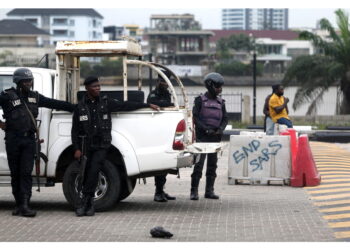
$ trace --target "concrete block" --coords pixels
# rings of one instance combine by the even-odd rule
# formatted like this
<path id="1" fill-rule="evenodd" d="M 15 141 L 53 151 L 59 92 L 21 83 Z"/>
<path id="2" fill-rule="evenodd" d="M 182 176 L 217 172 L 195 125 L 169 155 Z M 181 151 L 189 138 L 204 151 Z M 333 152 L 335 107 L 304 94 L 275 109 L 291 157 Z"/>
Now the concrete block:
<path id="1" fill-rule="evenodd" d="M 253 184 L 279 184 L 284 185 L 289 183 L 291 175 L 291 159 L 290 140 L 289 136 L 273 136 L 251 135 L 231 135 L 230 138 L 228 168 L 228 183 L 233 185 L 242 183 Z"/>

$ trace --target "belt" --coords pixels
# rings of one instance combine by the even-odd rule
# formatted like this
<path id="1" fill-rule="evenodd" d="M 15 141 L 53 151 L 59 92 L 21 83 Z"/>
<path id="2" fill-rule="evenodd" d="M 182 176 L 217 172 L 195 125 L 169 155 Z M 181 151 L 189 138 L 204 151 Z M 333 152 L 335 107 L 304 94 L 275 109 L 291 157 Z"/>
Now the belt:
<path id="1" fill-rule="evenodd" d="M 30 131 L 23 132 L 9 131 L 8 132 L 20 137 L 26 137 L 34 135 L 34 132 Z"/>

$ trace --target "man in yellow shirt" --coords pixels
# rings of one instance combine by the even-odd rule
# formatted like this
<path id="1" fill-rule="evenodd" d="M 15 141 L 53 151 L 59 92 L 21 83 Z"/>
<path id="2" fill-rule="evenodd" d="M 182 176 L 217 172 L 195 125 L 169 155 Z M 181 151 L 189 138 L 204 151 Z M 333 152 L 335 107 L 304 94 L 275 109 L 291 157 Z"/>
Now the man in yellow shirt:
<path id="1" fill-rule="evenodd" d="M 271 119 L 276 123 L 285 125 L 289 128 L 290 128 L 294 127 L 288 115 L 288 109 L 287 105 L 289 101 L 289 99 L 288 98 L 283 96 L 284 94 L 284 90 L 282 86 L 280 85 L 274 85 L 273 88 L 273 93 L 269 101 L 269 110 Z"/>

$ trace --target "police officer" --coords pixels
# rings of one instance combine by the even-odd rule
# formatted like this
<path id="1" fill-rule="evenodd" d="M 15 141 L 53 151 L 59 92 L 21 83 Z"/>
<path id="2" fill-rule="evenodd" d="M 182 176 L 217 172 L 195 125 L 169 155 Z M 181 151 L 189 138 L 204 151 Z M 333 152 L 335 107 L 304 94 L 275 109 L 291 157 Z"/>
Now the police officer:
<path id="1" fill-rule="evenodd" d="M 222 137 L 223 132 L 228 122 L 227 114 L 225 106 L 225 102 L 219 95 L 222 91 L 222 87 L 224 83 L 223 77 L 217 73 L 210 73 L 205 76 L 204 81 L 206 87 L 208 91 L 206 93 L 195 98 L 193 110 L 193 115 L 196 133 L 197 142 L 220 142 Z M 208 155 L 207 163 L 206 176 L 205 198 L 212 199 L 219 199 L 219 196 L 214 193 L 214 184 L 216 176 L 217 160 L 217 153 L 211 153 L 209 154 L 201 154 L 199 162 L 195 164 L 193 172 L 191 176 L 191 187 L 190 200 L 198 200 L 198 188 L 206 156 Z"/>
<path id="2" fill-rule="evenodd" d="M 156 88 L 148 94 L 147 103 L 150 103 L 158 105 L 160 107 L 165 107 L 174 106 L 174 105 L 171 101 L 171 95 L 168 90 L 168 85 L 162 77 L 161 75 L 158 75 L 158 80 Z M 176 198 L 164 192 L 164 186 L 166 182 L 166 178 L 167 174 L 163 174 L 165 175 L 159 175 L 155 176 L 155 184 L 156 188 L 155 190 L 154 201 L 159 202 L 166 202 L 169 200 L 175 200 Z M 167 71 L 163 70 L 162 70 L 165 75 L 170 79 L 171 75 L 171 73 Z"/>
<path id="3" fill-rule="evenodd" d="M 72 112 L 75 106 L 69 103 L 48 98 L 32 90 L 34 78 L 31 71 L 26 68 L 18 68 L 13 75 L 13 81 L 18 87 L 7 89 L 0 94 L 0 104 L 3 109 L 5 121 L 5 140 L 8 163 L 11 173 L 11 180 L 12 192 L 15 198 L 16 206 L 12 214 L 28 217 L 35 217 L 36 211 L 32 210 L 29 206 L 30 199 L 32 194 L 32 178 L 31 174 L 34 166 L 35 142 L 35 135 L 36 127 L 32 118 L 38 117 L 38 107 L 44 107 L 54 109 L 58 109 Z"/>
<path id="4" fill-rule="evenodd" d="M 104 162 L 108 148 L 110 147 L 112 138 L 111 133 L 112 122 L 111 121 L 111 112 L 120 111 L 129 111 L 147 107 L 151 107 L 152 109 L 159 110 L 158 106 L 151 104 L 132 102 L 123 102 L 112 99 L 105 96 L 100 97 L 100 86 L 99 79 L 93 75 L 85 79 L 84 84 L 87 92 L 79 102 L 73 116 L 73 122 L 71 134 L 71 137 L 74 149 L 74 158 L 79 160 L 82 155 L 82 148 L 81 136 L 86 136 L 86 141 L 85 147 L 86 149 L 87 163 L 83 182 L 82 199 L 80 206 L 76 210 L 76 216 L 93 216 L 95 212 L 94 205 L 94 195 L 96 187 L 98 183 L 98 176 L 99 170 Z"/>

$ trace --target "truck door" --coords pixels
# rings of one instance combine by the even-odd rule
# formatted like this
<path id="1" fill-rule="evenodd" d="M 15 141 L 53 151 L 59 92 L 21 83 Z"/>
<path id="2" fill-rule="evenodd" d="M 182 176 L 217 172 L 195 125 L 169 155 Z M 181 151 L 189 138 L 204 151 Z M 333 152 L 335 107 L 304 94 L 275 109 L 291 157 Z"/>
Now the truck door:
<path id="1" fill-rule="evenodd" d="M 4 136 L 5 138 L 5 133 L 1 128 L 0 130 L 0 175 L 9 175 L 10 171 L 8 165 L 7 157 Z M 0 72 L 0 93 L 4 90 L 12 87 L 16 87 L 15 83 L 13 83 L 13 74 L 12 70 L 7 72 Z M 38 93 L 42 93 L 42 77 L 40 74 L 36 73 L 33 72 L 34 80 L 34 90 L 40 92 Z M 0 105 L 0 118 L 3 122 L 4 121 L 3 116 L 3 111 Z M 42 116 L 42 111 L 43 110 L 39 109 L 38 119 L 41 120 Z M 41 164 L 42 173 L 44 172 L 43 169 L 43 164 Z M 34 174 L 34 169 L 33 172 Z"/>

